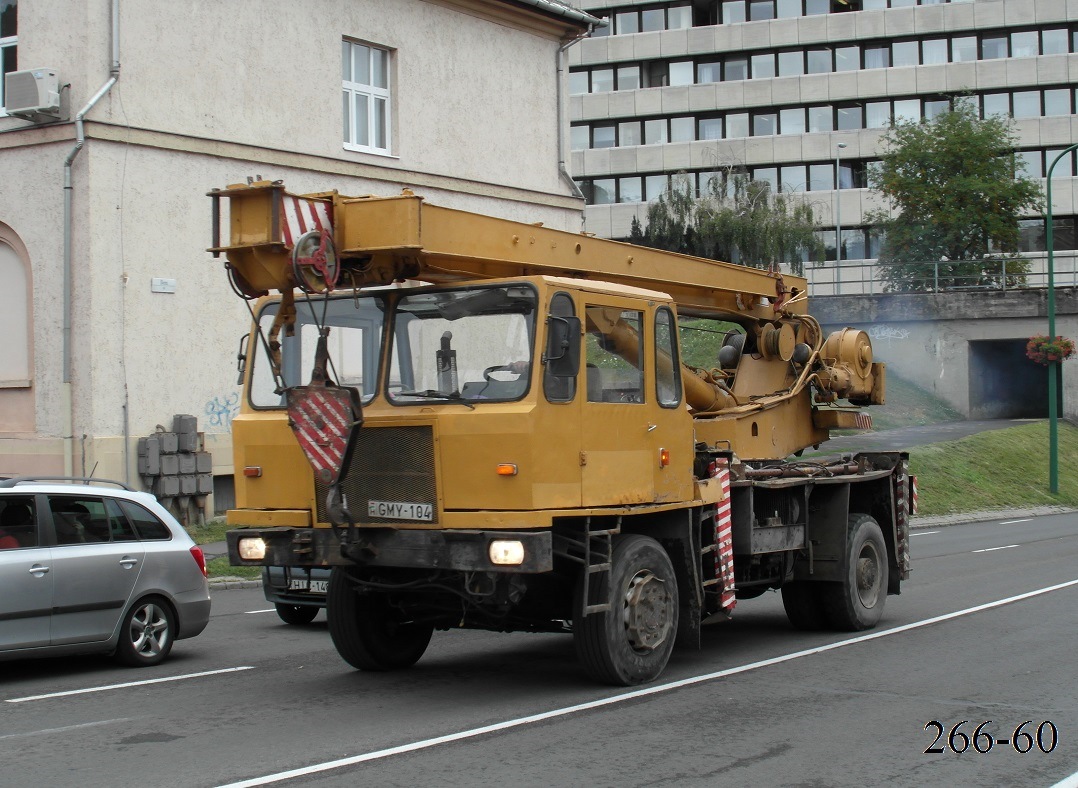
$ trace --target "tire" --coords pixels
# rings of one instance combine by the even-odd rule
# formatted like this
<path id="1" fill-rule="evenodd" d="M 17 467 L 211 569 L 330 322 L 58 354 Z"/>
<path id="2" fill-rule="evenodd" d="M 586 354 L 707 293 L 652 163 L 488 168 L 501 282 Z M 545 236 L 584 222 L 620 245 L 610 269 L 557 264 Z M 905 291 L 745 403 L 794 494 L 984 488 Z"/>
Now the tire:
<path id="1" fill-rule="evenodd" d="M 275 606 L 277 614 L 284 623 L 292 625 L 303 625 L 310 624 L 317 615 L 319 608 L 315 606 L 305 605 L 295 605 L 283 603 L 276 603 Z"/>
<path id="2" fill-rule="evenodd" d="M 353 578 L 354 569 L 335 567 L 331 573 L 327 596 L 327 612 L 328 626 L 333 643 L 341 657 L 355 668 L 370 671 L 388 671 L 411 667 L 422 657 L 432 637 L 433 626 L 402 620 L 399 612 L 389 604 L 387 596 L 381 593 L 359 593 Z"/>
<path id="3" fill-rule="evenodd" d="M 115 657 L 122 664 L 135 667 L 147 667 L 157 665 L 167 658 L 171 650 L 176 632 L 175 616 L 167 603 L 159 597 L 148 597 L 138 601 L 128 610 L 122 622 Z"/>
<path id="4" fill-rule="evenodd" d="M 857 631 L 873 628 L 881 620 L 888 587 L 888 556 L 882 530 L 879 525 L 871 516 L 864 514 L 851 514 L 848 523 L 847 551 L 842 582 L 829 584 L 823 587 L 822 594 L 823 609 L 832 628 L 847 631 Z"/>
<path id="5" fill-rule="evenodd" d="M 789 621 L 794 628 L 805 631 L 817 631 L 823 629 L 827 624 L 827 618 L 824 612 L 821 597 L 821 587 L 819 583 L 808 581 L 794 581 L 784 584 L 781 588 L 782 603 Z"/>
<path id="6" fill-rule="evenodd" d="M 589 676 L 598 681 L 612 685 L 629 686 L 650 682 L 660 675 L 669 661 L 677 633 L 679 604 L 677 583 L 670 558 L 658 542 L 643 535 L 625 535 L 614 542 L 611 571 L 598 579 L 597 599 L 611 604 L 611 611 L 589 614 L 574 625 L 574 641 L 578 657 Z M 580 605 L 581 585 L 576 594 Z"/>

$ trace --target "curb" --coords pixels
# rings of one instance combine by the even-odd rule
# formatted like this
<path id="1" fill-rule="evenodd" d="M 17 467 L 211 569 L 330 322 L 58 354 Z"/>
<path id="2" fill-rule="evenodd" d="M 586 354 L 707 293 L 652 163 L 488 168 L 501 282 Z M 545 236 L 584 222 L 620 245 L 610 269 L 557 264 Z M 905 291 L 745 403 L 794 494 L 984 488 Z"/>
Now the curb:
<path id="1" fill-rule="evenodd" d="M 938 515 L 924 516 L 915 515 L 911 519 L 910 528 L 920 528 L 953 525 L 971 522 L 1020 518 L 1057 514 L 1063 514 L 1074 513 L 1078 510 L 1070 507 L 1046 505 L 1024 509 L 995 510 Z"/>
<path id="2" fill-rule="evenodd" d="M 208 582 L 211 590 L 225 590 L 255 588 L 262 588 L 262 580 L 238 578 L 239 577 L 221 577 L 219 578 L 210 578 Z"/>

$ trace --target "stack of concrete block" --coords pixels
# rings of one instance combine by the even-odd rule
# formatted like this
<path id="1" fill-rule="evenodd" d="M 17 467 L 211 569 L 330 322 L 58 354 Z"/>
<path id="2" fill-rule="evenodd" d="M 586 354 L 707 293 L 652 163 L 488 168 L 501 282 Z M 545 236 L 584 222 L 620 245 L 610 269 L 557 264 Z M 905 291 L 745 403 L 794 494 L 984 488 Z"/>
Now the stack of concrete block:
<path id="1" fill-rule="evenodd" d="M 161 426 L 155 434 L 138 440 L 137 470 L 147 487 L 168 507 L 175 500 L 181 511 L 185 511 L 193 497 L 199 509 L 204 509 L 205 496 L 213 492 L 212 455 L 204 450 L 204 435 L 197 430 L 197 416 L 178 414 L 173 417 L 172 432 L 167 431 Z"/>

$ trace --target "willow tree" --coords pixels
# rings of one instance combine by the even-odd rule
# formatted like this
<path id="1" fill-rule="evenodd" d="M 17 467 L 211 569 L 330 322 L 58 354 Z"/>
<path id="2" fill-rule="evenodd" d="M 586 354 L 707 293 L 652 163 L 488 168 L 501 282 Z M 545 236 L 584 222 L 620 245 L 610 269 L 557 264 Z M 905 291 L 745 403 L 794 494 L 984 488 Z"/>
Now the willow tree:
<path id="1" fill-rule="evenodd" d="M 865 218 L 883 233 L 879 262 L 886 289 L 895 292 L 914 292 L 965 286 L 996 286 L 1017 283 L 1028 272 L 1029 264 L 1018 252 L 1019 217 L 1040 210 L 1043 194 L 1038 184 L 1015 173 L 1015 136 L 1010 119 L 994 115 L 982 120 L 971 102 L 959 100 L 954 110 L 920 122 L 898 122 L 884 135 L 882 165 L 872 173 L 870 184 L 889 199 L 890 210 L 870 212 Z"/>
<path id="2" fill-rule="evenodd" d="M 712 177 L 705 192 L 695 197 L 692 182 L 684 175 L 675 176 L 664 193 L 648 206 L 646 226 L 634 221 L 629 241 L 652 247 L 763 268 L 787 264 L 794 273 L 802 274 L 804 259 L 822 259 L 824 247 L 816 232 L 816 220 L 811 204 L 799 196 L 773 192 L 766 181 L 751 180 L 742 172 L 730 167 Z"/>

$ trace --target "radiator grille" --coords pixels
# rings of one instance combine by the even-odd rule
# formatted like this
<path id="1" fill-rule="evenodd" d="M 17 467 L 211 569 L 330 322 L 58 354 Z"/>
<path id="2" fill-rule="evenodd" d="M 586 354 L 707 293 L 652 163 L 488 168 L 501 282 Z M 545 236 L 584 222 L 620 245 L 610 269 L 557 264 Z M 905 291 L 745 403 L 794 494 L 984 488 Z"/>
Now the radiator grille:
<path id="1" fill-rule="evenodd" d="M 362 427 L 358 430 L 349 464 L 344 473 L 342 487 L 350 511 L 357 522 L 401 525 L 402 519 L 369 516 L 368 505 L 371 501 L 430 505 L 431 519 L 421 522 L 438 523 L 438 513 L 432 426 L 424 425 L 400 427 Z M 320 522 L 328 521 L 325 511 L 327 487 L 316 480 L 317 515 Z"/>

